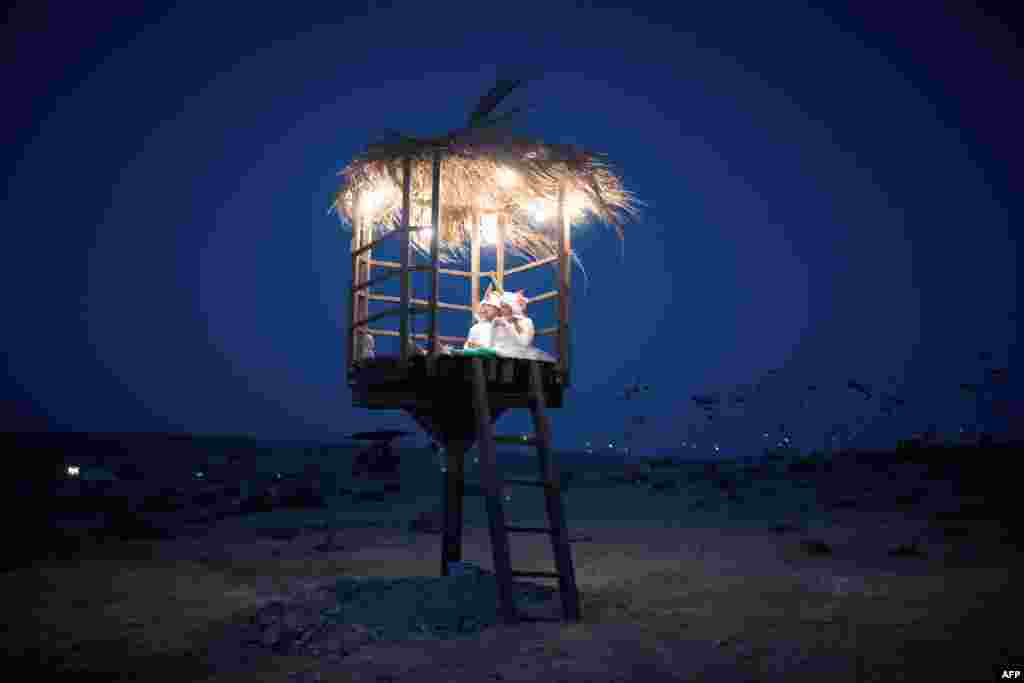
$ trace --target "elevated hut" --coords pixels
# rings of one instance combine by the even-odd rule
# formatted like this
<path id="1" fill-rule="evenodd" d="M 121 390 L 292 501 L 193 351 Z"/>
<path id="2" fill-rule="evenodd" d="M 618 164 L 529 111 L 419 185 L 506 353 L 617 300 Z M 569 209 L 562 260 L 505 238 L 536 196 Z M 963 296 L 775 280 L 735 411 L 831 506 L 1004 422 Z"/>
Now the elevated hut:
<path id="1" fill-rule="evenodd" d="M 445 516 L 441 571 L 446 576 L 450 562 L 461 560 L 462 510 L 465 452 L 478 442 L 503 619 L 511 623 L 521 618 L 513 606 L 511 576 L 559 578 L 564 619 L 579 619 L 579 607 L 560 496 L 558 475 L 550 455 L 551 431 L 545 408 L 561 407 L 571 380 L 570 276 L 573 228 L 588 221 L 607 223 L 623 238 L 623 224 L 635 213 L 635 203 L 602 156 L 573 146 L 549 144 L 515 134 L 507 125 L 509 114 L 495 114 L 498 104 L 523 82 L 501 81 L 480 100 L 466 127 L 435 138 L 417 138 L 396 133 L 368 147 L 341 171 L 342 183 L 331 204 L 351 232 L 352 274 L 346 335 L 346 368 L 355 406 L 373 409 L 401 409 L 446 450 L 448 467 L 442 485 Z M 480 278 L 489 278 L 502 290 L 510 276 L 548 265 L 556 269 L 557 289 L 530 297 L 530 303 L 552 302 L 557 308 L 556 325 L 536 332 L 556 338 L 557 362 L 464 355 L 450 346 L 460 347 L 480 305 Z M 551 528 L 539 529 L 505 526 L 502 502 L 502 487 L 515 484 L 544 486 Z M 551 536 L 558 572 L 515 572 L 509 566 L 507 532 L 542 532 Z M 540 461 L 540 481 L 502 480 L 496 472 L 495 441 L 536 446 Z M 492 424 L 504 411 L 524 407 L 532 412 L 536 433 L 529 437 L 495 437 Z M 470 302 L 439 302 L 439 277 L 469 278 Z M 441 334 L 438 310 L 465 311 L 468 324 L 456 334 Z M 398 353 L 390 357 L 369 353 L 377 337 L 398 337 Z M 374 250 L 391 239 L 399 242 L 398 262 L 374 259 Z M 429 291 L 420 299 L 410 290 L 412 272 L 429 273 Z M 400 296 L 375 295 L 372 288 L 397 276 Z M 483 248 L 495 250 L 495 270 L 482 272 L 480 255 Z M 427 333 L 413 333 L 411 315 L 428 315 Z M 506 255 L 526 261 L 523 265 L 506 268 Z M 389 305 L 371 313 L 370 304 Z M 398 324 L 389 328 L 382 322 L 389 318 Z"/>

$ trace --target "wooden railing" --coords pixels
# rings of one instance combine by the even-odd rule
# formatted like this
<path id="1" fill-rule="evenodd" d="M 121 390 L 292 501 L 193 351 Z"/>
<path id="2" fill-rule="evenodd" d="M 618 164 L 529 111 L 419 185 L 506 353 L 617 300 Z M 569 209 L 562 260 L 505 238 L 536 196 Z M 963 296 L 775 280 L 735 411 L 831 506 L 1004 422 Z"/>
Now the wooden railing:
<path id="1" fill-rule="evenodd" d="M 569 259 L 572 253 L 564 187 L 559 191 L 559 253 L 506 270 L 504 247 L 505 223 L 499 219 L 496 247 L 496 271 L 479 270 L 480 231 L 477 225 L 472 231 L 471 271 L 440 268 L 438 255 L 439 201 L 431 201 L 431 226 L 408 226 L 411 206 L 410 198 L 411 160 L 403 161 L 403 226 L 389 231 L 374 241 L 365 242 L 371 236 L 359 218 L 353 235 L 352 256 L 353 280 L 349 289 L 348 362 L 354 360 L 354 337 L 358 329 L 372 336 L 389 336 L 428 341 L 432 354 L 439 352 L 438 343 L 463 343 L 466 337 L 440 336 L 436 318 L 438 309 L 476 313 L 479 303 L 479 285 L 481 277 L 491 277 L 504 290 L 504 276 L 521 273 L 550 264 L 556 264 L 558 275 L 558 288 L 530 298 L 529 303 L 538 303 L 551 299 L 558 303 L 557 325 L 535 331 L 536 336 L 556 336 L 558 361 L 565 383 L 569 385 L 570 355 L 569 301 L 570 282 Z M 392 296 L 370 293 L 370 288 L 409 272 L 431 272 L 431 291 L 429 300 L 412 298 L 409 277 L 401 278 L 401 296 Z M 438 279 L 440 275 L 471 279 L 471 306 L 438 301 Z M 430 247 L 431 265 L 411 265 L 410 237 L 412 233 L 433 228 Z M 373 249 L 394 236 L 400 236 L 401 262 L 374 259 L 370 255 Z M 409 314 L 417 311 L 430 312 L 430 329 L 428 333 L 410 333 Z M 368 328 L 369 323 L 391 315 L 400 315 L 399 331 Z M 440 156 L 438 152 L 433 159 L 433 196 L 438 198 L 440 187 Z M 398 305 L 371 315 L 367 314 L 369 301 L 379 301 Z M 389 271 L 375 278 L 368 277 L 375 266 Z M 408 358 L 408 348 L 400 343 L 400 355 L 404 359 Z M 365 280 L 360 279 L 365 264 Z"/>

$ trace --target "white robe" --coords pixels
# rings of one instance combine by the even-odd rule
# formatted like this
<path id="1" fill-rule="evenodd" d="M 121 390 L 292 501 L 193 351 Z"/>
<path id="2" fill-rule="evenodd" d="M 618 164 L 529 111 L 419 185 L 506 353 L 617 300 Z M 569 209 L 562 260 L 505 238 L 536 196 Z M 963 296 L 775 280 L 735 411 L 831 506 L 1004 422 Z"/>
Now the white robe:
<path id="1" fill-rule="evenodd" d="M 555 358 L 542 350 L 531 345 L 535 335 L 535 329 L 532 320 L 528 317 L 520 315 L 514 317 L 518 321 L 519 331 L 517 332 L 511 321 L 507 318 L 504 323 L 492 324 L 492 347 L 500 356 L 521 358 L 551 362 L 556 362 Z"/>
<path id="2" fill-rule="evenodd" d="M 463 348 L 467 350 L 474 348 L 485 347 L 491 347 L 493 339 L 493 323 L 485 320 L 480 320 L 471 327 L 465 344 Z M 468 342 L 475 342 L 476 347 L 471 347 Z"/>

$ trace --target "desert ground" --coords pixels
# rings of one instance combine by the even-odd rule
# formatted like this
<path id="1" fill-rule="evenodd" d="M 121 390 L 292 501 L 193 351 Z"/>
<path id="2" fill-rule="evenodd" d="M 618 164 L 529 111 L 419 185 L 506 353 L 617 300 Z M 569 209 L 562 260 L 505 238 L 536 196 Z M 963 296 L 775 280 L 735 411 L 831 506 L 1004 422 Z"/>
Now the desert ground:
<path id="1" fill-rule="evenodd" d="M 401 491 L 377 496 L 358 495 L 377 484 L 347 478 L 343 461 L 325 486 L 323 504 L 212 515 L 175 533 L 125 540 L 79 514 L 30 561 L 3 573 L 4 646 L 11 660 L 68 681 L 473 681 L 991 681 L 996 667 L 1020 660 L 1021 546 L 1013 479 L 999 473 L 1011 450 L 934 448 L 913 451 L 735 463 L 650 462 L 637 468 L 613 461 L 563 464 L 571 478 L 564 497 L 583 612 L 582 623 L 494 626 L 455 640 L 429 637 L 383 642 L 359 624 L 323 621 L 337 600 L 332 588 L 340 577 L 439 577 L 439 529 L 409 522 L 437 508 L 441 476 L 435 460 L 420 451 L 402 455 Z M 463 559 L 489 571 L 492 565 L 482 498 L 467 498 Z M 549 569 L 554 566 L 547 538 L 512 536 L 512 566 L 521 569 Z M 515 489 L 505 514 L 517 524 L 544 523 L 541 494 Z M 502 465 L 510 476 L 532 472 L 533 461 L 516 459 Z"/>

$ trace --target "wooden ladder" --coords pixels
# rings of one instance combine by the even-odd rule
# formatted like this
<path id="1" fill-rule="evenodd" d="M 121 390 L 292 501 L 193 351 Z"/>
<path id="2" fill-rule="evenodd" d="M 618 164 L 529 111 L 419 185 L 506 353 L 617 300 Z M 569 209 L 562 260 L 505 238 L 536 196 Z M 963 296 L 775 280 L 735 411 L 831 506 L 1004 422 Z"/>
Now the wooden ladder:
<path id="1" fill-rule="evenodd" d="M 529 406 L 535 429 L 532 437 L 494 437 L 483 363 L 480 358 L 473 358 L 473 393 L 481 467 L 481 477 L 488 515 L 491 546 L 499 593 L 499 615 L 507 625 L 525 621 L 543 621 L 547 619 L 519 613 L 515 606 L 513 578 L 557 578 L 561 597 L 562 621 L 580 621 L 579 599 L 562 502 L 560 478 L 551 454 L 551 426 L 547 415 L 540 370 L 536 361 L 529 361 Z M 530 527 L 510 526 L 506 524 L 502 501 L 505 486 L 523 486 L 544 487 L 549 527 Z M 509 532 L 543 534 L 550 537 L 557 572 L 518 571 L 511 568 L 508 536 Z M 540 479 L 501 479 L 497 473 L 495 442 L 535 446 L 538 454 Z"/>

